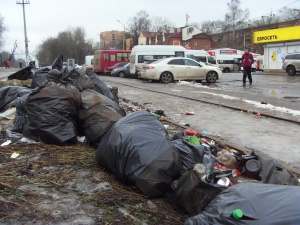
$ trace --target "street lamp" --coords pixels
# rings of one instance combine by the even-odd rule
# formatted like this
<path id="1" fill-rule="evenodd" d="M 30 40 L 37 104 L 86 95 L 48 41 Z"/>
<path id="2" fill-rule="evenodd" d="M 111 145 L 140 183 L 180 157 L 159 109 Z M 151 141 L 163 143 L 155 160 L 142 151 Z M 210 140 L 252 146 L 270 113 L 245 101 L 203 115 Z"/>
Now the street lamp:
<path id="1" fill-rule="evenodd" d="M 125 25 L 120 21 L 118 20 L 116 21 L 122 24 L 124 28 L 123 37 L 123 51 L 124 49 L 125 35 Z"/>

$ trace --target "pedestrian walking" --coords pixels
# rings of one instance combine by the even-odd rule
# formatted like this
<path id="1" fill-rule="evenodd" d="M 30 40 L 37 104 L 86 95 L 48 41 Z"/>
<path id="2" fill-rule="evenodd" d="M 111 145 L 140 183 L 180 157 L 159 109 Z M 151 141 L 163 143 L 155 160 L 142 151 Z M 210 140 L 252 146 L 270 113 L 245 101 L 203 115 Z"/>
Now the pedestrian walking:
<path id="1" fill-rule="evenodd" d="M 251 71 L 253 62 L 254 64 L 254 59 L 252 54 L 250 53 L 248 48 L 245 48 L 245 51 L 243 55 L 242 56 L 242 60 L 241 58 L 243 69 L 243 87 L 245 87 L 246 83 L 246 79 L 248 76 L 248 79 L 251 86 L 252 84 L 252 78 Z"/>
<path id="2" fill-rule="evenodd" d="M 7 68 L 10 68 L 11 64 L 10 61 L 7 61 Z"/>
<path id="3" fill-rule="evenodd" d="M 19 68 L 20 68 L 24 67 L 22 65 L 22 61 L 20 61 L 19 64 Z"/>

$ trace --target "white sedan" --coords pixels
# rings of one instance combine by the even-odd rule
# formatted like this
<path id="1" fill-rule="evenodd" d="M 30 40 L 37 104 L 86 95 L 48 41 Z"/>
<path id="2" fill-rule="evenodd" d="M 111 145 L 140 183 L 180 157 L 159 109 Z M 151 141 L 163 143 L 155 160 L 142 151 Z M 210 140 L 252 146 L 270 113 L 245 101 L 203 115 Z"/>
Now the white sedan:
<path id="1" fill-rule="evenodd" d="M 143 65 L 141 73 L 141 79 L 158 80 L 164 83 L 168 83 L 173 82 L 176 80 L 193 80 L 200 81 L 205 80 L 210 83 L 215 82 L 222 77 L 222 72 L 220 68 L 205 65 L 204 63 L 200 63 L 192 59 L 180 57 L 174 57 L 170 58 L 164 58 L 147 65 Z"/>

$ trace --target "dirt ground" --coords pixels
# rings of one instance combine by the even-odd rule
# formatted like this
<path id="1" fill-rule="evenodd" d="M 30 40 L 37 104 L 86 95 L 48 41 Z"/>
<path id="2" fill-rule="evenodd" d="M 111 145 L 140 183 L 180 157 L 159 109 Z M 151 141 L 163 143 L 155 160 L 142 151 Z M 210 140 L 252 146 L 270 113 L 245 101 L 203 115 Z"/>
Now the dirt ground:
<path id="1" fill-rule="evenodd" d="M 22 225 L 27 224 L 72 224 L 76 225 L 111 224 L 182 224 L 188 216 L 182 207 L 177 204 L 175 194 L 170 191 L 163 199 L 150 199 L 139 194 L 134 186 L 126 186 L 116 180 L 112 174 L 97 164 L 95 157 L 95 149 L 83 143 L 65 146 L 30 143 L 22 143 L 18 141 L 7 146 L 0 147 L 0 224 Z M 168 126 L 170 136 L 178 131 L 178 127 Z M 10 158 L 14 152 L 20 155 L 16 158 Z"/>

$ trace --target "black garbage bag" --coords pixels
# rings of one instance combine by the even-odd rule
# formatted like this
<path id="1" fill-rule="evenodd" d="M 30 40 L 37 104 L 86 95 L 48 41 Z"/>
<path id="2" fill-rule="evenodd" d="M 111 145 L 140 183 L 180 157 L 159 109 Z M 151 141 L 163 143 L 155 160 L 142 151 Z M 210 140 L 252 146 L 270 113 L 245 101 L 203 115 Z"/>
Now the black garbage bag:
<path id="1" fill-rule="evenodd" d="M 18 71 L 14 73 L 7 77 L 7 80 L 11 80 L 15 79 L 20 80 L 27 80 L 32 79 L 33 75 L 33 71 L 32 73 L 31 68 L 30 66 L 26 67 L 25 68 Z"/>
<path id="2" fill-rule="evenodd" d="M 23 129 L 23 128 L 27 122 L 26 107 L 26 102 L 29 94 L 22 96 L 17 99 L 16 110 L 16 114 L 14 124 L 12 131 L 20 133 L 22 133 Z"/>
<path id="3" fill-rule="evenodd" d="M 205 209 L 202 213 L 190 218 L 185 221 L 184 225 L 200 225 L 223 224 L 240 225 L 238 224 L 261 225 L 272 224 L 272 225 L 295 224 L 299 224 L 300 218 L 300 187 L 268 184 L 252 183 L 241 183 L 228 188 L 215 197 Z M 244 216 L 242 219 L 235 219 L 228 216 L 234 209 L 242 209 Z"/>
<path id="4" fill-rule="evenodd" d="M 51 66 L 48 66 L 40 68 L 37 70 L 36 71 L 33 75 L 31 86 L 31 88 L 35 88 L 41 86 L 45 86 L 48 81 L 48 80 L 53 81 L 60 81 L 62 76 L 63 62 L 63 55 L 61 55 L 56 58 Z M 47 73 L 53 70 L 57 72 L 51 73 Z"/>
<path id="5" fill-rule="evenodd" d="M 219 185 L 218 184 L 212 185 L 205 183 L 201 180 L 202 173 L 198 171 L 197 167 L 201 164 L 195 164 L 193 168 L 182 174 L 176 183 L 175 188 L 176 193 L 176 197 L 178 201 L 189 214 L 190 215 L 195 215 L 203 211 L 213 198 L 226 188 Z"/>
<path id="6" fill-rule="evenodd" d="M 142 110 L 131 114 L 117 121 L 113 127 L 104 135 L 96 152 L 96 159 L 98 163 L 111 171 L 116 177 L 119 180 L 125 184 L 133 184 L 145 195 L 149 197 L 158 197 L 164 195 L 169 189 L 172 181 L 179 177 L 182 167 L 180 158 L 178 152 L 173 146 L 163 125 L 149 112 Z"/>
<path id="7" fill-rule="evenodd" d="M 85 71 L 79 71 L 75 69 L 73 69 L 70 71 L 66 70 L 66 74 L 63 74 L 63 80 L 70 84 L 74 86 L 80 91 L 82 91 L 86 89 L 94 89 L 94 85 L 90 78 L 83 72 Z"/>
<path id="8" fill-rule="evenodd" d="M 0 112 L 1 112 L 5 111 L 7 106 L 12 102 L 17 99 L 17 98 L 27 94 L 32 91 L 31 90 L 31 89 L 25 87 L 15 86 L 5 86 L 7 87 L 0 88 L 0 97 L 1 95 L 0 102 Z"/>
<path id="9" fill-rule="evenodd" d="M 182 163 L 182 173 L 186 172 L 188 169 L 192 168 L 195 164 L 200 163 L 202 163 L 203 159 L 203 156 L 205 152 L 209 153 L 209 149 L 202 145 L 201 146 L 197 146 L 193 144 L 188 142 L 187 140 L 182 139 L 179 139 L 172 141 L 173 144 L 179 153 Z"/>
<path id="10" fill-rule="evenodd" d="M 91 79 L 93 84 L 94 84 L 94 88 L 93 89 L 97 92 L 113 100 L 114 100 L 114 97 L 110 90 L 110 89 L 105 83 L 97 74 L 90 70 L 87 70 L 86 73 L 87 76 Z"/>
<path id="11" fill-rule="evenodd" d="M 88 89 L 81 92 L 82 100 L 81 106 L 78 112 L 79 119 L 83 120 L 83 125 L 82 125 L 86 139 L 92 144 L 100 141 L 102 136 L 114 125 L 114 123 L 126 115 L 125 111 L 117 104 L 106 96 L 102 95 L 91 89 Z"/>
<path id="12" fill-rule="evenodd" d="M 77 142 L 77 123 L 78 119 L 77 114 L 79 108 L 81 104 L 81 96 L 79 91 L 74 87 L 69 85 L 58 83 L 49 82 L 46 87 L 40 87 L 34 90 L 30 93 L 26 102 L 26 109 L 28 122 L 23 129 L 24 136 L 31 138 L 37 141 L 42 141 L 48 143 L 60 145 Z"/>
<path id="13" fill-rule="evenodd" d="M 42 68 L 37 71 L 33 74 L 32 82 L 31 83 L 31 88 L 35 88 L 41 86 L 45 86 L 48 81 L 48 72 L 52 70 L 51 69 L 50 67 L 45 67 L 43 68 Z"/>
<path id="14" fill-rule="evenodd" d="M 299 182 L 295 174 L 291 172 L 284 167 L 269 156 L 263 153 L 259 152 L 252 153 L 256 155 L 261 165 L 261 169 L 260 176 L 262 180 L 263 183 L 273 184 L 290 185 L 299 185 Z"/>

